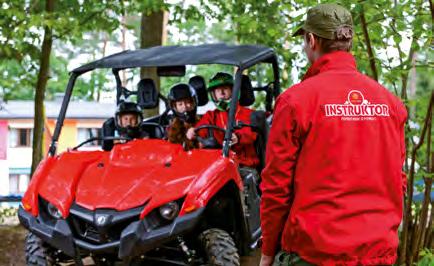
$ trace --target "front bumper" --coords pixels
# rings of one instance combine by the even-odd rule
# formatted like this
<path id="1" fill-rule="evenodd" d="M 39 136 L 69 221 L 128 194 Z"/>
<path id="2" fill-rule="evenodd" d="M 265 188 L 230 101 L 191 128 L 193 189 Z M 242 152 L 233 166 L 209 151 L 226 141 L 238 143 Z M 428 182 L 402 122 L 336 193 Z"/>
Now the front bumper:
<path id="1" fill-rule="evenodd" d="M 197 225 L 204 210 L 203 208 L 189 214 L 184 215 L 175 219 L 171 224 L 155 229 L 149 230 L 143 220 L 135 221 L 128 225 L 122 232 L 119 240 L 101 244 L 93 244 L 78 238 L 74 237 L 70 226 L 66 220 L 60 219 L 53 224 L 44 223 L 39 217 L 34 217 L 20 206 L 18 213 L 19 220 L 22 225 L 42 239 L 43 241 L 60 250 L 67 255 L 72 257 L 76 256 L 77 248 L 85 250 L 92 253 L 117 253 L 120 260 L 132 256 L 137 256 L 158 247 L 162 244 L 170 241 L 174 239 L 178 236 L 189 232 Z"/>

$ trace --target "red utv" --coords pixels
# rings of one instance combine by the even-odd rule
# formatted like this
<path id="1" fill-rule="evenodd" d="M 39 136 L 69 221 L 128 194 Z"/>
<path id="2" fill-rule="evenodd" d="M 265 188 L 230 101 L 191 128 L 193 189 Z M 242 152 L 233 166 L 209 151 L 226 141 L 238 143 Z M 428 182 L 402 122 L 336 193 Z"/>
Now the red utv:
<path id="1" fill-rule="evenodd" d="M 143 50 L 127 51 L 106 57 L 73 70 L 67 87 L 47 158 L 40 163 L 23 198 L 19 211 L 19 220 L 29 231 L 26 241 L 26 260 L 28 265 L 54 265 L 66 262 L 82 265 L 82 258 L 89 257 L 98 265 L 113 265 L 117 262 L 132 265 L 240 265 L 240 255 L 246 254 L 255 247 L 261 234 L 259 214 L 258 172 L 262 169 L 268 124 L 266 118 L 272 111 L 272 103 L 279 93 L 279 75 L 276 55 L 271 48 L 250 45 L 230 46 L 216 43 L 215 45 L 155 47 Z M 232 93 L 241 97 L 231 97 L 228 128 L 223 130 L 210 125 L 203 128 L 225 131 L 225 140 L 219 148 L 210 132 L 208 139 L 201 139 L 205 148 L 186 151 L 182 146 L 164 141 L 164 129 L 168 113 L 142 121 L 141 127 L 150 134 L 151 139 L 135 139 L 113 146 L 113 140 L 123 139 L 113 135 L 111 126 L 113 118 L 103 124 L 103 137 L 90 139 L 63 153 L 56 155 L 56 147 L 76 79 L 82 74 L 99 68 L 112 69 L 117 85 L 117 101 L 134 93 L 141 108 L 155 108 L 161 96 L 150 78 L 140 81 L 137 91 L 131 91 L 122 87 L 119 70 L 143 67 L 156 67 L 159 76 L 183 76 L 187 65 L 199 65 L 204 64 L 224 64 L 236 67 L 235 82 Z M 230 139 L 233 129 L 248 126 L 259 133 L 255 146 L 262 165 L 255 169 L 241 168 L 230 149 Z M 234 111 L 237 105 L 251 106 L 255 101 L 255 95 L 262 97 L 265 111 L 254 111 L 251 124 L 236 124 Z M 258 64 L 250 73 L 271 73 L 273 78 L 267 85 L 253 87 L 248 76 L 241 73 Z M 199 106 L 208 101 L 204 78 L 197 76 L 189 80 L 199 96 Z M 103 141 L 102 149 L 92 151 L 80 149 L 84 144 L 96 140 Z"/>

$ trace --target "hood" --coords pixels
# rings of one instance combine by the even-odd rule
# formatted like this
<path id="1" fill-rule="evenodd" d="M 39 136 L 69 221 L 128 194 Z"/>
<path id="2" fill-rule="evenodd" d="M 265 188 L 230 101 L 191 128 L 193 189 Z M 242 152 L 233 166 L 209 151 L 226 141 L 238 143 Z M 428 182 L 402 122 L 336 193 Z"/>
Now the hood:
<path id="1" fill-rule="evenodd" d="M 68 212 L 69 207 L 74 201 L 79 205 L 88 209 L 107 208 L 120 211 L 143 205 L 154 197 L 159 199 L 162 205 L 171 200 L 178 199 L 186 195 L 191 184 L 197 177 L 222 157 L 220 150 L 196 150 L 187 152 L 182 149 L 181 145 L 172 144 L 162 140 L 136 140 L 123 144 L 117 144 L 110 152 L 98 151 L 69 151 L 58 156 L 57 161 L 41 184 L 39 192 L 41 196 L 55 205 L 62 211 Z"/>

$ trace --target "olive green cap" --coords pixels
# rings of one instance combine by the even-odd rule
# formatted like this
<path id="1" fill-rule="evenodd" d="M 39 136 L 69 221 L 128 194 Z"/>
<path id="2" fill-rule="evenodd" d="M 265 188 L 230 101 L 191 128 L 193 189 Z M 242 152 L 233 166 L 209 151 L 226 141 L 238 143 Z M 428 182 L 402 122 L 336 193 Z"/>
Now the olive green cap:
<path id="1" fill-rule="evenodd" d="M 350 12 L 345 8 L 337 4 L 331 3 L 325 4 L 320 4 L 308 10 L 307 17 L 304 23 L 294 32 L 292 36 L 303 35 L 305 31 L 310 32 L 320 37 L 333 40 L 336 39 L 336 31 L 341 27 L 353 27 L 352 17 Z"/>

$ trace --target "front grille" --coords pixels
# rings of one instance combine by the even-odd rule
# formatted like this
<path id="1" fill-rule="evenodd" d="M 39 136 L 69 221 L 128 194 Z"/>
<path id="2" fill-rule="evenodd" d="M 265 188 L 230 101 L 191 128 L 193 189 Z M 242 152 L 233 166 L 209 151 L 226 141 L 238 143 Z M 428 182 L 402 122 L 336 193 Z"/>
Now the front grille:
<path id="1" fill-rule="evenodd" d="M 103 241 L 106 238 L 101 234 L 99 233 L 97 228 L 91 224 L 87 223 L 85 224 L 86 228 L 83 235 L 82 235 L 83 237 L 92 241 L 99 242 Z"/>
<path id="2" fill-rule="evenodd" d="M 107 209 L 99 209 L 95 211 L 91 211 L 79 206 L 80 205 L 73 204 L 70 211 L 71 215 L 67 218 L 75 237 L 94 244 L 100 244 L 107 243 L 119 240 L 122 232 L 128 225 L 135 221 L 139 220 L 140 213 L 144 206 L 121 212 L 115 210 Z M 97 225 L 97 217 L 101 216 L 103 216 L 108 219 L 106 223 L 102 225 Z"/>

